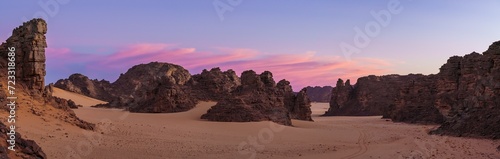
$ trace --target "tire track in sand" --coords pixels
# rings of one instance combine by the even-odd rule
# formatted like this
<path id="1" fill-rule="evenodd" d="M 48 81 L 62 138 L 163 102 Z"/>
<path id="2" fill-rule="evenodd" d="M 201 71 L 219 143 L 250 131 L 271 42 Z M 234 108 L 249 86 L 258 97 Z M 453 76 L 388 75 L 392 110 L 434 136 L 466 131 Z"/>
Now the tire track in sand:
<path id="1" fill-rule="evenodd" d="M 358 130 L 359 134 L 360 134 L 358 138 L 358 142 L 359 150 L 354 153 L 344 157 L 341 158 L 343 159 L 351 159 L 357 157 L 366 153 L 368 149 L 367 139 L 368 139 L 366 132 L 365 132 L 362 130 Z"/>

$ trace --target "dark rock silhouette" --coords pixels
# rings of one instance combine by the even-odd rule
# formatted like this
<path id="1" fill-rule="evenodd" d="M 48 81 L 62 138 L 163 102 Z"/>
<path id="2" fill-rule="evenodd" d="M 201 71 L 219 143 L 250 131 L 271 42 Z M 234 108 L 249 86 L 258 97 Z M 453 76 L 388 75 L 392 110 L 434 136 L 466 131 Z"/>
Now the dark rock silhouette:
<path id="1" fill-rule="evenodd" d="M 322 86 L 324 87 L 317 86 L 313 87 L 310 86 L 306 87 L 308 96 L 312 102 L 329 102 L 330 100 L 333 87 L 331 86 Z"/>
<path id="2" fill-rule="evenodd" d="M 120 75 L 117 81 L 111 84 L 111 93 L 112 99 L 106 104 L 100 104 L 95 107 L 104 107 L 127 108 L 132 112 L 163 113 L 186 111 L 194 107 L 197 103 L 197 99 L 193 98 L 189 87 L 185 86 L 191 78 L 191 76 L 187 70 L 180 66 L 167 63 L 152 62 L 150 63 L 137 65 L 131 68 L 124 74 Z"/>
<path id="3" fill-rule="evenodd" d="M 500 139 L 500 45 L 500 40 L 490 45 L 489 49 L 482 54 L 476 53 L 475 52 L 461 57 L 456 56 L 449 59 L 447 63 L 441 67 L 439 75 L 440 76 L 437 95 L 439 99 L 437 103 L 439 108 L 445 108 L 443 112 L 446 118 L 445 122 L 436 130 L 431 132 L 433 134 L 442 134 L 456 136 L 485 137 L 496 139 Z"/>
<path id="4" fill-rule="evenodd" d="M 47 158 L 41 147 L 35 142 L 31 140 L 26 140 L 22 138 L 21 134 L 20 134 L 16 132 L 15 137 L 15 148 L 14 146 L 15 151 L 12 151 L 8 149 L 8 144 L 9 143 L 5 142 L 11 138 L 7 134 L 11 130 L 7 126 L 0 122 L 0 140 L 3 142 L 0 142 L 0 158 L 2 159 L 6 159 L 16 157 L 24 158 L 29 159 L 43 159 Z"/>
<path id="5" fill-rule="evenodd" d="M 420 75 L 413 75 L 403 76 L 397 75 L 375 76 L 371 75 L 369 76 L 359 78 L 355 86 L 351 85 L 349 79 L 345 83 L 340 79 L 338 80 L 336 86 L 332 91 L 332 95 L 330 103 L 330 108 L 325 115 L 351 115 L 355 116 L 368 115 L 383 115 L 382 110 L 393 102 L 398 95 L 402 84 Z"/>
<path id="6" fill-rule="evenodd" d="M 241 85 L 240 79 L 233 70 L 228 70 L 223 72 L 218 68 L 212 68 L 209 72 L 205 69 L 199 74 L 193 75 L 189 83 L 192 89 L 193 93 L 199 100 L 212 101 L 218 101 L 231 94 L 231 92 Z"/>
<path id="7" fill-rule="evenodd" d="M 291 119 L 295 119 L 312 121 L 311 117 L 310 102 L 304 89 L 298 96 L 294 95 L 289 82 L 285 80 L 280 81 L 278 84 L 274 81 L 272 73 L 268 71 L 258 74 L 251 70 L 248 71 L 244 71 L 241 76 L 241 85 L 233 91 L 231 95 L 223 99 L 210 109 L 201 118 L 213 121 L 234 122 L 267 121 L 272 121 L 284 125 L 292 125 Z"/>
<path id="8" fill-rule="evenodd" d="M 431 132 L 433 134 L 440 134 L 457 136 L 482 137 L 500 139 L 500 92 L 500 40 L 490 46 L 488 50 L 481 54 L 474 52 L 462 57 L 456 56 L 452 57 L 440 68 L 440 72 L 435 75 L 416 75 L 412 74 L 404 76 L 395 75 L 381 76 L 370 76 L 359 78 L 355 86 L 350 86 L 339 80 L 336 87 L 332 90 L 332 96 L 329 111 L 324 115 L 381 115 L 394 121 L 414 123 L 435 123 L 442 124 L 438 129 Z"/>

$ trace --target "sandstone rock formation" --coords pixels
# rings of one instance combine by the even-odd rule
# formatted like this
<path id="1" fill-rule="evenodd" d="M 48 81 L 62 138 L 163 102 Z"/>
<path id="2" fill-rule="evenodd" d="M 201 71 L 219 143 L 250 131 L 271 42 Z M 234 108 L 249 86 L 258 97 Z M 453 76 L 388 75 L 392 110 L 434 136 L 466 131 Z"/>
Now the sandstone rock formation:
<path id="1" fill-rule="evenodd" d="M 47 31 L 47 25 L 45 21 L 41 19 L 34 19 L 23 24 L 23 25 L 15 29 L 10 37 L 5 42 L 0 45 L 0 55 L 5 58 L 0 58 L 0 70 L 5 70 L 0 72 L 0 103 L 2 106 L 0 110 L 0 114 L 8 114 L 11 108 L 6 108 L 7 96 L 12 96 L 17 97 L 15 110 L 17 116 L 29 119 L 42 119 L 59 120 L 89 130 L 93 130 L 95 125 L 84 121 L 77 117 L 69 106 L 71 103 L 66 100 L 53 97 L 51 93 L 51 87 L 45 88 L 44 84 L 45 70 L 45 49 L 47 46 L 45 38 L 45 34 Z M 15 154 L 12 153 L 6 154 L 5 147 L 6 142 L 0 143 L 0 158 L 14 157 L 19 158 L 47 158 L 42 150 L 34 141 L 22 139 L 20 134 L 16 133 L 16 144 L 17 150 Z M 7 75 L 14 75 L 11 73 L 7 74 L 8 64 L 7 58 L 11 49 L 15 53 L 15 85 L 8 83 Z M 6 126 L 0 122 L 0 141 L 6 139 Z M 6 88 L 12 85 L 15 89 L 15 94 L 11 94 Z M 22 126 L 16 125 L 18 132 L 23 130 Z"/>
<path id="2" fill-rule="evenodd" d="M 382 115 L 382 110 L 391 103 L 392 103 L 398 95 L 402 84 L 420 75 L 413 75 L 403 76 L 397 75 L 375 76 L 371 75 L 369 76 L 359 78 L 355 86 L 351 85 L 349 79 L 345 83 L 340 79 L 338 80 L 336 86 L 332 91 L 332 95 L 330 103 L 330 108 L 325 115 L 352 115 L 356 116 L 363 115 Z"/>
<path id="3" fill-rule="evenodd" d="M 5 50 L 5 52 L 3 60 L 7 59 L 8 47 L 15 47 L 16 57 L 15 55 L 16 63 L 16 80 L 19 82 L 25 83 L 28 88 L 39 91 L 43 91 L 45 83 L 44 82 L 44 77 L 46 73 L 45 68 L 45 48 L 47 47 L 45 34 L 47 33 L 47 25 L 45 21 L 41 19 L 33 19 L 32 21 L 26 22 L 21 26 L 14 29 L 11 36 L 0 47 L 2 54 Z M 7 66 L 7 61 L 2 61 L 2 66 Z"/>
<path id="4" fill-rule="evenodd" d="M 437 96 L 440 100 L 437 101 L 438 107 L 449 108 L 444 113 L 447 119 L 439 128 L 431 133 L 458 136 L 485 137 L 496 139 L 500 139 L 500 46 L 500 40 L 490 45 L 489 49 L 482 54 L 477 53 L 473 53 L 460 57 L 451 57 L 446 64 L 441 67 L 439 75 L 440 76 Z"/>
<path id="5" fill-rule="evenodd" d="M 0 140 L 3 142 L 0 142 L 0 159 L 16 158 L 37 159 L 43 159 L 47 158 L 45 153 L 43 152 L 42 148 L 39 147 L 38 144 L 31 140 L 27 140 L 23 139 L 19 133 L 15 133 L 15 151 L 12 151 L 8 149 L 9 143 L 5 142 L 11 138 L 7 134 L 11 130 L 7 126 L 0 122 Z"/>
<path id="6" fill-rule="evenodd" d="M 209 71 L 203 70 L 201 74 L 193 75 L 190 81 L 190 85 L 194 93 L 199 100 L 207 100 L 218 101 L 222 99 L 226 96 L 230 95 L 231 92 L 241 85 L 240 79 L 233 70 L 228 70 L 223 72 L 218 68 L 213 68 Z"/>
<path id="7" fill-rule="evenodd" d="M 381 76 L 371 76 L 359 78 L 355 86 L 350 86 L 339 80 L 336 88 L 333 88 L 330 109 L 325 115 L 382 115 L 395 121 L 415 123 L 438 123 L 443 125 L 430 133 L 458 136 L 483 137 L 498 139 L 500 135 L 500 93 L 500 41 L 494 43 L 483 54 L 473 53 L 461 57 L 457 56 L 452 57 L 440 68 L 440 72 L 435 75 L 413 75 L 401 76 L 397 75 Z"/>
<path id="8" fill-rule="evenodd" d="M 49 105 L 54 108 L 60 113 L 57 117 L 64 121 L 92 131 L 94 125 L 78 119 L 72 110 L 70 109 L 68 101 L 63 99 L 57 99 L 51 95 L 50 88 L 46 89 L 44 85 L 45 71 L 45 48 L 47 47 L 46 43 L 45 34 L 47 31 L 47 23 L 42 19 L 33 19 L 33 20 L 23 23 L 23 25 L 15 29 L 14 30 L 12 36 L 8 38 L 6 42 L 0 45 L 0 53 L 3 57 L 7 57 L 10 48 L 15 46 L 15 70 L 16 84 L 14 85 L 15 89 L 15 96 L 20 100 L 26 100 L 30 102 L 31 112 L 35 115 L 44 115 L 37 111 L 45 109 L 45 105 Z M 0 96 L 2 105 L 6 105 L 7 85 L 7 71 L 0 71 Z M 7 58 L 0 58 L 0 70 L 7 70 Z M 20 107 L 24 109 L 28 107 Z"/>
<path id="9" fill-rule="evenodd" d="M 109 90 L 111 98 L 107 104 L 96 105 L 99 107 L 105 107 L 126 108 L 133 112 L 164 113 L 177 112 L 189 110 L 195 106 L 197 102 L 196 98 L 193 98 L 189 87 L 185 86 L 191 78 L 191 76 L 187 70 L 177 65 L 166 63 L 152 62 L 150 63 L 137 65 L 131 68 L 124 74 L 120 75 L 117 81 L 113 82 L 110 88 L 103 88 Z"/>
<path id="10" fill-rule="evenodd" d="M 333 87 L 331 86 L 322 86 L 324 87 L 317 86 L 313 87 L 310 86 L 306 87 L 308 96 L 312 102 L 329 102 L 330 100 Z"/>
<path id="11" fill-rule="evenodd" d="M 110 93 L 111 91 L 111 85 L 109 81 L 104 80 L 100 80 L 100 81 L 96 79 L 92 80 L 88 78 L 88 77 L 81 74 L 73 74 L 67 79 L 62 79 L 57 81 L 54 85 L 56 87 L 72 92 L 80 94 L 105 101 L 109 101 L 113 99 Z"/>
<path id="12" fill-rule="evenodd" d="M 244 71 L 241 76 L 241 85 L 232 92 L 231 95 L 223 99 L 210 109 L 201 118 L 213 121 L 234 122 L 267 121 L 272 121 L 284 125 L 291 125 L 291 118 L 311 121 L 310 101 L 305 93 L 305 90 L 301 92 L 298 98 L 294 95 L 289 82 L 285 80 L 280 81 L 277 85 L 274 80 L 271 72 L 267 71 L 257 75 L 254 71 L 250 70 L 248 71 Z"/>

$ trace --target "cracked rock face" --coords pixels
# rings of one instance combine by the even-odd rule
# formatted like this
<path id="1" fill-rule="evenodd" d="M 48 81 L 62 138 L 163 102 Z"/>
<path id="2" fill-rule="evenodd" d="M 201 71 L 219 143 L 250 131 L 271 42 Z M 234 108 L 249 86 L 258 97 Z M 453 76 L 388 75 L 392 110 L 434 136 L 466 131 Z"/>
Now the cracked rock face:
<path id="1" fill-rule="evenodd" d="M 23 83 L 31 89 L 36 90 L 40 92 L 44 90 L 44 76 L 46 75 L 45 66 L 45 49 L 47 46 L 45 34 L 47 33 L 47 25 L 45 21 L 41 19 L 33 19 L 33 20 L 23 23 L 23 25 L 14 29 L 11 36 L 0 47 L 1 51 L 7 51 L 11 47 L 15 47 L 16 71 L 16 80 Z M 3 67 L 7 66 L 5 61 L 3 61 L 2 66 Z"/>

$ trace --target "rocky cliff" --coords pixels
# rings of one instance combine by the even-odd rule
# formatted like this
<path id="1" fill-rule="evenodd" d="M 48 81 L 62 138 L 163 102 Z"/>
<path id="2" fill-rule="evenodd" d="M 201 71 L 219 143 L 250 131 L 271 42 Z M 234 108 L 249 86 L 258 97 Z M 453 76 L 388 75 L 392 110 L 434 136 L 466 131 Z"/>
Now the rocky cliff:
<path id="1" fill-rule="evenodd" d="M 414 123 L 437 123 L 442 125 L 431 133 L 461 136 L 500 138 L 500 92 L 500 42 L 494 42 L 488 50 L 481 54 L 475 52 L 462 57 L 458 56 L 451 57 L 440 69 L 439 73 L 435 75 L 411 75 L 401 76 L 397 75 L 381 76 L 371 76 L 359 78 L 356 85 L 352 86 L 339 80 L 336 87 L 332 90 L 332 95 L 329 111 L 324 115 L 382 115 L 395 121 Z"/>
<path id="2" fill-rule="evenodd" d="M 404 83 L 421 75 L 411 75 L 403 76 L 397 75 L 375 76 L 374 75 L 359 78 L 356 85 L 351 85 L 349 79 L 345 82 L 341 79 L 337 80 L 336 87 L 332 89 L 332 95 L 330 103 L 330 108 L 325 115 L 352 115 L 356 116 L 363 115 L 382 115 L 382 111 L 385 107 L 394 102 L 399 93 L 399 91 Z"/>
<path id="3" fill-rule="evenodd" d="M 201 118 L 213 121 L 234 122 L 267 121 L 271 121 L 285 125 L 292 125 L 291 119 L 307 120 L 311 121 L 310 101 L 305 94 L 305 90 L 297 97 L 293 93 L 289 82 L 285 80 L 280 81 L 277 85 L 273 78 L 272 73 L 268 71 L 258 74 L 251 70 L 247 71 L 244 71 L 241 76 L 241 85 L 232 92 L 231 95 L 223 99 L 210 109 Z"/>
<path id="4" fill-rule="evenodd" d="M 331 86 L 322 86 L 324 87 L 316 86 L 314 87 L 308 86 L 307 85 L 306 89 L 309 97 L 312 102 L 329 102 L 330 100 L 333 87 Z"/>
<path id="5" fill-rule="evenodd" d="M 12 36 L 0 45 L 0 71 L 0 101 L 0 115 L 6 117 L 12 111 L 11 107 L 7 107 L 7 102 L 12 102 L 7 96 L 17 97 L 15 111 L 17 117 L 38 121 L 49 120 L 56 120 L 61 121 L 89 130 L 94 130 L 94 124 L 86 122 L 78 118 L 70 107 L 72 103 L 66 100 L 53 97 L 49 87 L 44 87 L 45 69 L 45 49 L 47 46 L 45 36 L 47 32 L 47 25 L 45 21 L 41 19 L 34 19 L 24 23 L 13 31 Z M 29 158 L 46 158 L 42 150 L 34 141 L 22 139 L 20 135 L 16 132 L 16 147 L 20 150 L 15 153 L 9 151 L 8 154 L 0 153 L 0 158 L 5 158 L 6 155 L 10 157 L 14 155 L 18 157 Z M 6 139 L 6 126 L 0 122 L 1 140 Z M 8 92 L 8 85 L 15 88 L 14 93 Z M 22 125 L 16 125 L 18 131 L 23 131 Z M 6 152 L 2 143 L 0 147 L 0 152 Z M 10 57 L 15 52 L 15 59 Z M 15 83 L 7 81 L 15 81 Z M 13 76 L 14 78 L 8 77 Z"/>

